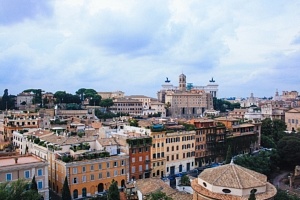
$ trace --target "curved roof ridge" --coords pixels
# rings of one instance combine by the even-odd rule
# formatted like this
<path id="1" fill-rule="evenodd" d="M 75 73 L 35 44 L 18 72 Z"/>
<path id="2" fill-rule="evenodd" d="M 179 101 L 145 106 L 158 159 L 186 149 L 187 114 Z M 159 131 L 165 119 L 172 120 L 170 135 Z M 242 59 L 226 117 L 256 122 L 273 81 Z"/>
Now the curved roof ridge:
<path id="1" fill-rule="evenodd" d="M 259 182 L 264 183 L 266 182 L 264 182 L 260 179 L 253 175 L 254 174 L 249 173 L 249 171 L 247 171 L 250 169 L 245 168 L 241 166 L 235 165 L 238 169 L 239 168 L 245 173 L 257 180 Z M 258 172 L 252 170 L 253 172 L 258 173 Z M 246 171 L 245 169 L 246 169 L 247 169 Z"/>
<path id="2" fill-rule="evenodd" d="M 230 168 L 231 166 L 236 177 L 236 179 L 240 188 L 242 188 L 242 185 L 239 179 L 239 177 L 236 171 L 235 166 L 236 166 L 233 162 L 230 164 Z"/>
<path id="3" fill-rule="evenodd" d="M 211 183 L 214 183 L 218 181 L 225 173 L 226 172 L 230 169 L 227 167 L 225 168 L 224 166 L 225 169 L 222 174 L 221 172 L 220 175 Z"/>

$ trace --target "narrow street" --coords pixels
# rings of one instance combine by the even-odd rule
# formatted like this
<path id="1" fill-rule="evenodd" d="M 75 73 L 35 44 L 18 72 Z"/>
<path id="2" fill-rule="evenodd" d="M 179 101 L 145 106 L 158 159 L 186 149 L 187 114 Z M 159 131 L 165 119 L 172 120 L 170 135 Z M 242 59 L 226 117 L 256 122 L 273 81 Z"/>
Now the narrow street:
<path id="1" fill-rule="evenodd" d="M 290 172 L 284 171 L 279 174 L 273 179 L 272 183 L 275 187 L 280 189 L 283 190 L 287 191 L 288 193 L 298 195 L 296 196 L 300 197 L 300 190 L 298 189 L 290 188 L 289 185 L 283 182 L 283 179 L 287 178 L 287 176 L 288 176 Z"/>

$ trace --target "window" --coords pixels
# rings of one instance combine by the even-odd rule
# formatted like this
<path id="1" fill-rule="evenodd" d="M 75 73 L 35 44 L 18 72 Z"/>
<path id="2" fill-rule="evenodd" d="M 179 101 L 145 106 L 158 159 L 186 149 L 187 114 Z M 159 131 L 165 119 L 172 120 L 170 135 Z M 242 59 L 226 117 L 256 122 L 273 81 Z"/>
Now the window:
<path id="1" fill-rule="evenodd" d="M 176 159 L 179 159 L 179 154 L 176 154 Z"/>
<path id="2" fill-rule="evenodd" d="M 162 158 L 164 158 L 164 152 L 162 152 L 161 155 Z"/>
<path id="3" fill-rule="evenodd" d="M 157 147 L 160 147 L 160 143 L 157 143 Z"/>
<path id="4" fill-rule="evenodd" d="M 118 174 L 118 170 L 114 170 L 114 176 L 117 176 Z"/>
<path id="5" fill-rule="evenodd" d="M 164 143 L 162 141 L 161 146 L 164 147 Z"/>
<path id="6" fill-rule="evenodd" d="M 111 167 L 110 166 L 110 163 L 108 161 L 107 163 L 107 168 Z"/>
<path id="7" fill-rule="evenodd" d="M 177 150 L 179 150 L 179 146 L 177 144 L 176 149 Z"/>
<path id="8" fill-rule="evenodd" d="M 153 143 L 153 148 L 155 148 L 155 143 Z"/>
<path id="9" fill-rule="evenodd" d="M 169 156 L 167 156 L 167 161 L 169 161 Z"/>
<path id="10" fill-rule="evenodd" d="M 107 178 L 111 177 L 110 176 L 110 172 L 107 172 Z"/>
<path id="11" fill-rule="evenodd" d="M 153 155 L 153 159 L 156 159 L 156 154 L 154 153 Z"/>
<path id="12" fill-rule="evenodd" d="M 101 179 L 102 177 L 102 173 L 99 173 L 98 175 L 98 179 Z"/>
<path id="13" fill-rule="evenodd" d="M 135 173 L 135 166 L 132 166 L 131 172 L 134 173 Z"/>
<path id="14" fill-rule="evenodd" d="M 26 179 L 30 178 L 30 172 L 31 171 L 27 170 L 25 171 L 24 172 L 24 178 Z"/>
<path id="15" fill-rule="evenodd" d="M 139 161 L 142 161 L 142 156 L 140 156 L 139 159 Z"/>
<path id="16" fill-rule="evenodd" d="M 7 173 L 6 176 L 6 181 L 11 181 L 12 179 L 12 173 Z"/>
<path id="17" fill-rule="evenodd" d="M 139 153 L 143 152 L 142 151 L 142 148 L 139 148 Z"/>
<path id="18" fill-rule="evenodd" d="M 82 182 L 86 182 L 86 176 L 84 176 L 86 175 L 82 176 Z"/>
<path id="19" fill-rule="evenodd" d="M 91 171 L 95 170 L 94 169 L 94 165 L 91 165 L 90 168 Z"/>
<path id="20" fill-rule="evenodd" d="M 76 184 L 77 182 L 77 178 L 73 178 L 73 183 Z"/>
<path id="21" fill-rule="evenodd" d="M 114 167 L 117 167 L 117 162 L 115 161 L 114 163 Z"/>
<path id="22" fill-rule="evenodd" d="M 84 165 L 82 168 L 82 172 L 86 172 L 86 167 Z"/>
<path id="23" fill-rule="evenodd" d="M 172 155 L 172 160 L 174 160 L 174 155 Z"/>
<path id="24" fill-rule="evenodd" d="M 102 164 L 99 164 L 98 167 L 100 171 L 102 168 Z"/>
<path id="25" fill-rule="evenodd" d="M 90 178 L 92 180 L 94 180 L 94 175 L 92 174 Z"/>
<path id="26" fill-rule="evenodd" d="M 37 174 L 38 172 L 38 176 L 42 176 L 43 174 L 43 169 L 38 169 Z M 76 169 L 77 171 L 77 168 Z"/>
<path id="27" fill-rule="evenodd" d="M 121 163 L 122 166 L 126 165 L 125 164 L 125 160 L 122 160 Z"/>
<path id="28" fill-rule="evenodd" d="M 141 173 L 142 169 L 142 165 L 139 165 L 139 170 Z"/>
<path id="29" fill-rule="evenodd" d="M 77 168 L 74 167 L 73 170 L 73 174 L 77 174 Z"/>
<path id="30" fill-rule="evenodd" d="M 169 147 L 167 147 L 167 152 L 169 152 Z"/>
<path id="31" fill-rule="evenodd" d="M 41 180 L 40 179 L 37 183 L 38 189 L 43 189 L 43 181 Z"/>
<path id="32" fill-rule="evenodd" d="M 125 169 L 121 169 L 121 175 L 124 175 L 125 173 Z"/>
<path id="33" fill-rule="evenodd" d="M 132 161 L 133 164 L 135 162 L 135 158 L 133 156 Z"/>

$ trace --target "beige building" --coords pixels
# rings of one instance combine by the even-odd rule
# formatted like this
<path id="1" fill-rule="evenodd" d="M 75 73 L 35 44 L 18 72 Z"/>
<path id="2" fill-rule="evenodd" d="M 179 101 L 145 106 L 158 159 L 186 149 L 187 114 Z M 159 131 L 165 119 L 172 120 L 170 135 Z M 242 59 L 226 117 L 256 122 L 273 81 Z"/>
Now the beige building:
<path id="1" fill-rule="evenodd" d="M 165 136 L 165 132 L 153 132 L 153 130 L 150 134 L 151 138 L 152 136 L 151 158 L 152 173 L 151 177 L 164 177 L 166 174 L 166 164 L 165 145 L 166 140 Z"/>
<path id="2" fill-rule="evenodd" d="M 300 130 L 300 108 L 298 107 L 299 108 L 294 108 L 286 112 L 285 113 L 285 122 L 287 126 L 287 131 L 294 131 L 299 132 Z"/>
<path id="3" fill-rule="evenodd" d="M 49 199 L 48 176 L 48 162 L 40 158 L 31 155 L 27 155 L 25 156 L 3 157 L 0 158 L 0 182 L 13 181 L 19 179 L 24 179 L 28 181 L 29 183 L 32 179 L 34 175 L 37 183 L 38 191 L 43 196 L 45 200 Z"/>
<path id="4" fill-rule="evenodd" d="M 133 99 L 121 98 L 119 98 L 114 100 L 114 104 L 110 109 L 112 112 L 117 113 L 125 113 L 131 115 L 142 115 L 143 109 L 143 104 L 141 101 Z"/>
<path id="5" fill-rule="evenodd" d="M 191 185 L 194 191 L 193 200 L 248 200 L 251 192 L 255 193 L 256 199 L 265 200 L 269 200 L 273 199 L 277 192 L 276 188 L 272 184 L 267 181 L 267 176 L 237 165 L 231 163 L 229 164 L 204 170 L 198 177 L 192 181 Z"/>
<path id="6" fill-rule="evenodd" d="M 124 95 L 125 93 L 121 91 L 116 91 L 114 92 L 97 92 L 97 94 L 101 96 L 102 99 L 110 99 L 108 98 L 113 99 L 120 98 L 124 98 Z"/>
<path id="7" fill-rule="evenodd" d="M 196 132 L 194 131 L 187 131 L 181 130 L 177 131 L 173 130 L 175 131 L 167 131 L 165 135 L 165 145 L 166 167 L 166 175 L 172 175 L 177 174 L 182 172 L 186 172 L 195 168 L 195 136 Z"/>

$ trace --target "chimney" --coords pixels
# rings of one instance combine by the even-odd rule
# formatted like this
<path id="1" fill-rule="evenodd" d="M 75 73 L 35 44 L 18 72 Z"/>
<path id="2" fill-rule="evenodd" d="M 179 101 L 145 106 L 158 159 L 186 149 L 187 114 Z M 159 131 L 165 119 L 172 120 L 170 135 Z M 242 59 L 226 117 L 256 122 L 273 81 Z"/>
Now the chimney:
<path id="1" fill-rule="evenodd" d="M 17 163 L 18 159 L 17 157 L 13 159 L 15 159 L 15 164 L 19 163 L 18 162 Z"/>

